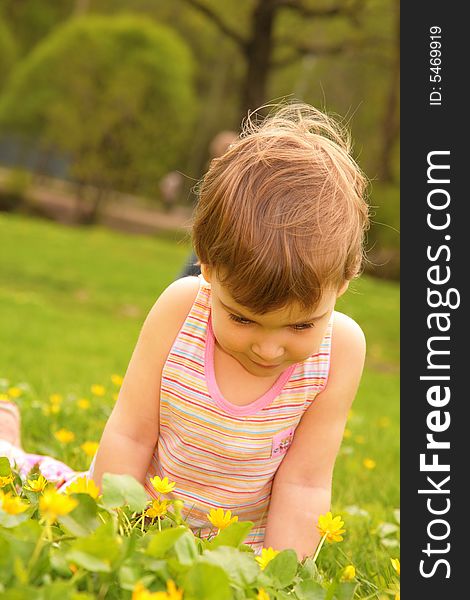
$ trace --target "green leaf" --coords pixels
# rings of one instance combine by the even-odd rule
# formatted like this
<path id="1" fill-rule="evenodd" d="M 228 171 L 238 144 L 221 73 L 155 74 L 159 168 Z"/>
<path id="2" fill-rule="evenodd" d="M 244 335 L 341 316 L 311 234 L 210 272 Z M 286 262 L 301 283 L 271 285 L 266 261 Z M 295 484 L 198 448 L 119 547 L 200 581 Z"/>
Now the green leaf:
<path id="1" fill-rule="evenodd" d="M 193 565 L 187 573 L 184 579 L 182 586 L 187 596 L 194 600 L 232 600 L 232 594 L 230 588 L 228 576 L 221 567 L 201 562 Z"/>
<path id="2" fill-rule="evenodd" d="M 87 537 L 77 539 L 70 544 L 70 549 L 66 553 L 67 560 L 75 563 L 90 571 L 103 572 L 110 572 L 120 555 L 122 540 L 115 533 L 113 523 L 110 521 L 103 524 L 92 534 Z"/>
<path id="3" fill-rule="evenodd" d="M 229 546 L 238 548 L 243 543 L 253 526 L 252 522 L 247 521 L 243 522 L 235 522 L 231 524 L 226 528 L 218 533 L 208 544 L 210 548 L 217 548 L 221 546 Z"/>
<path id="4" fill-rule="evenodd" d="M 65 579 L 70 577 L 72 574 L 68 561 L 66 559 L 64 552 L 64 542 L 62 542 L 59 548 L 51 547 L 49 554 L 51 570 L 54 575 L 59 575 L 60 577 Z"/>
<path id="5" fill-rule="evenodd" d="M 272 593 L 274 594 L 269 596 L 271 598 L 275 598 L 275 600 L 292 600 L 293 598 L 292 594 L 289 592 L 285 592 L 281 590 L 276 590 L 278 591 Z M 269 594 L 269 590 L 266 590 L 268 594 Z"/>
<path id="6" fill-rule="evenodd" d="M 129 559 L 124 563 L 123 563 L 119 569 L 118 575 L 119 583 L 121 588 L 129 591 L 133 590 L 137 582 L 142 580 L 143 567 L 139 564 L 136 564 L 135 561 Z M 146 583 L 142 581 L 145 586 L 149 583 L 155 578 L 151 574 L 150 579 L 151 580 Z"/>
<path id="7" fill-rule="evenodd" d="M 320 584 L 314 581 L 310 580 L 306 580 L 301 582 L 294 587 L 294 592 L 299 600 L 324 600 L 326 596 L 326 590 L 322 588 Z"/>
<path id="8" fill-rule="evenodd" d="M 149 499 L 144 487 L 134 478 L 129 475 L 120 475 L 105 473 L 102 480 L 103 495 L 102 500 L 103 505 L 109 508 L 117 508 L 125 505 L 129 505 L 130 510 L 136 512 L 141 512 L 145 510 Z"/>
<path id="9" fill-rule="evenodd" d="M 170 548 L 172 548 L 176 542 L 188 529 L 184 526 L 178 526 L 178 527 L 165 530 L 154 534 L 147 548 L 146 553 L 156 558 L 163 558 Z"/>
<path id="10" fill-rule="evenodd" d="M 61 581 L 55 581 L 48 585 L 41 588 L 42 595 L 40 596 L 46 600 L 71 600 L 72 594 L 75 591 L 73 587 L 73 583 Z"/>
<path id="11" fill-rule="evenodd" d="M 264 570 L 264 573 L 272 579 L 278 587 L 283 588 L 291 584 L 296 574 L 298 563 L 297 556 L 294 550 L 290 549 L 286 549 L 275 556 L 268 564 Z"/>
<path id="12" fill-rule="evenodd" d="M 11 472 L 11 468 L 10 463 L 7 457 L 2 456 L 1 458 L 0 456 L 0 477 L 5 477 L 9 476 Z"/>
<path id="13" fill-rule="evenodd" d="M 357 586 L 357 582 L 340 582 L 335 592 L 334 596 L 335 600 L 351 600 L 354 598 L 354 594 Z"/>
<path id="14" fill-rule="evenodd" d="M 112 569 L 110 561 L 108 559 L 104 559 L 97 557 L 90 553 L 77 549 L 73 549 L 67 552 L 67 559 L 91 572 L 101 572 L 110 573 Z"/>
<path id="15" fill-rule="evenodd" d="M 184 534 L 177 539 L 174 545 L 174 549 L 177 557 L 179 561 L 182 565 L 191 565 L 195 560 L 198 556 L 197 546 L 195 541 L 194 536 L 188 529 Z"/>
<path id="16" fill-rule="evenodd" d="M 255 561 L 253 556 L 245 553 L 240 553 L 237 549 L 229 547 L 223 547 L 210 551 L 206 549 L 200 562 L 216 565 L 222 568 L 229 577 L 231 583 L 242 588 L 252 584 L 259 574 L 259 568 Z"/>
<path id="17" fill-rule="evenodd" d="M 23 586 L 16 588 L 11 588 L 0 594 L 1 600 L 30 600 L 34 598 L 34 600 L 43 600 L 43 596 L 39 592 L 38 588 L 28 587 Z"/>
<path id="18" fill-rule="evenodd" d="M 87 494 L 73 494 L 74 498 L 78 501 L 77 507 L 70 513 L 58 518 L 59 523 L 70 533 L 78 537 L 84 537 L 92 533 L 100 526 L 101 522 L 97 517 L 97 506 L 95 500 Z"/>
<path id="19" fill-rule="evenodd" d="M 318 569 L 316 564 L 314 560 L 313 561 L 313 556 L 309 556 L 304 560 L 299 569 L 299 576 L 303 579 L 310 579 L 318 581 L 320 577 Z"/>

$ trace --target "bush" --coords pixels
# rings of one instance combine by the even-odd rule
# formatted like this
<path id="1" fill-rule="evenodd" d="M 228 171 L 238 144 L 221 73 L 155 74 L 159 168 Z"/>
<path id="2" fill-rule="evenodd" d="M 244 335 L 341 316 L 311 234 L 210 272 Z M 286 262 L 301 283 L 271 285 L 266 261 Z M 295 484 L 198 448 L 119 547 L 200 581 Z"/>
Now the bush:
<path id="1" fill-rule="evenodd" d="M 69 159 L 69 174 L 76 182 L 96 188 L 100 197 L 113 189 L 146 193 L 153 192 L 160 177 L 173 167 L 185 148 L 195 113 L 195 96 L 192 84 L 192 59 L 184 42 L 170 29 L 141 17 L 120 15 L 113 17 L 90 16 L 72 20 L 56 30 L 36 47 L 18 66 L 10 79 L 0 103 L 0 125 L 7 131 L 23 135 L 26 139 L 37 138 L 45 148 L 60 152 Z"/>

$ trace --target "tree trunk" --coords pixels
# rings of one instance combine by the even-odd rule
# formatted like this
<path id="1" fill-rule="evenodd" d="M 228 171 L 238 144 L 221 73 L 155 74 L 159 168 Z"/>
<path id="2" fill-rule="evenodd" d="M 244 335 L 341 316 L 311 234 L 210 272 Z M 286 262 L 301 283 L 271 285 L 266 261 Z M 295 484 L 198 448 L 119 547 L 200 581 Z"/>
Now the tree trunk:
<path id="1" fill-rule="evenodd" d="M 379 182 L 392 182 L 394 178 L 392 166 L 392 152 L 399 133 L 399 119 L 398 108 L 400 77 L 400 6 L 398 0 L 394 4 L 394 30 L 395 28 L 394 45 L 395 43 L 391 72 L 389 89 L 386 100 L 384 113 L 381 126 L 382 134 L 382 143 L 378 159 L 377 169 L 376 169 Z"/>
<path id="2" fill-rule="evenodd" d="M 245 79 L 243 83 L 241 105 L 242 118 L 246 117 L 248 110 L 254 110 L 261 106 L 266 100 L 266 92 L 270 62 L 273 46 L 273 25 L 275 13 L 275 6 L 273 0 L 258 0 L 253 12 L 251 37 L 248 41 L 245 48 L 245 56 L 247 67 Z"/>

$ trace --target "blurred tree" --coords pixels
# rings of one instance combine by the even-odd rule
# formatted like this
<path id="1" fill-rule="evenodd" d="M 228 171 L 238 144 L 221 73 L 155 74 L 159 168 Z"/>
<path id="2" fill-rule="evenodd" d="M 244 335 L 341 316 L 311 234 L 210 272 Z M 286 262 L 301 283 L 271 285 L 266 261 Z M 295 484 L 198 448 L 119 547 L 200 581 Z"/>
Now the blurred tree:
<path id="1" fill-rule="evenodd" d="M 279 38 L 275 37 L 276 23 L 283 12 L 290 11 L 304 21 L 322 21 L 339 17 L 349 20 L 353 25 L 353 30 L 358 24 L 358 16 L 365 0 L 338 0 L 332 5 L 318 5 L 308 0 L 256 0 L 250 3 L 251 9 L 247 31 L 229 24 L 226 18 L 226 12 L 203 0 L 182 0 L 205 16 L 219 29 L 223 35 L 231 39 L 238 48 L 244 60 L 246 67 L 244 79 L 241 88 L 240 108 L 242 116 L 246 115 L 248 110 L 255 110 L 267 101 L 268 78 L 273 68 L 297 61 L 303 56 L 322 56 L 339 54 L 354 47 L 356 41 L 352 35 L 345 35 L 338 41 L 313 39 L 305 40 L 298 36 L 298 29 L 294 30 L 294 34 Z M 282 59 L 275 60 L 275 51 L 284 53 Z"/>
<path id="2" fill-rule="evenodd" d="M 75 0 L 64 0 L 49 2 L 46 0 L 1 0 L 0 5 L 0 13 L 7 24 L 14 33 L 19 49 L 20 55 L 25 55 L 43 38 L 47 35 L 58 25 L 69 17 L 73 10 Z"/>
<path id="3" fill-rule="evenodd" d="M 1 90 L 8 76 L 17 56 L 17 50 L 15 42 L 7 26 L 0 17 L 0 88 Z"/>
<path id="4" fill-rule="evenodd" d="M 115 190 L 151 193 L 160 177 L 174 166 L 186 143 L 196 109 L 192 80 L 192 60 L 187 47 L 177 34 L 162 25 L 158 25 L 142 17 L 120 15 L 116 17 L 102 17 L 92 16 L 73 19 L 39 44 L 15 71 L 0 102 L 0 124 L 3 129 L 38 139 L 46 149 L 51 148 L 67 154 L 70 160 L 70 176 L 78 183 L 77 206 L 88 207 L 83 221 L 94 221 L 100 204 Z M 82 202 L 91 197 L 91 204 Z"/>
<path id="5" fill-rule="evenodd" d="M 393 0 L 393 41 L 389 80 L 388 85 L 381 122 L 381 147 L 378 156 L 378 162 L 376 168 L 378 178 L 382 182 L 389 183 L 394 180 L 393 163 L 393 151 L 398 139 L 399 133 L 399 108 L 400 86 L 400 0 Z"/>
<path id="6" fill-rule="evenodd" d="M 383 141 L 382 137 L 386 96 L 393 70 L 393 0 L 332 0 L 328 3 L 317 0 L 267 0 L 263 3 L 275 11 L 271 29 L 271 53 L 268 67 L 262 74 L 266 92 L 249 108 L 254 109 L 270 99 L 293 97 L 345 116 L 360 150 L 362 167 L 375 176 Z M 238 129 L 247 110 L 242 107 L 242 88 L 256 89 L 247 83 L 247 61 L 244 49 L 245 41 L 255 37 L 255 12 L 260 0 L 224 0 L 223 6 L 216 0 L 178 0 L 156 4 L 153 0 L 133 0 L 132 9 L 175 28 L 190 46 L 197 61 L 196 78 L 197 94 L 201 100 L 197 120 L 186 156 L 181 158 L 180 169 L 197 179 L 204 169 L 210 141 L 221 129 Z M 128 7 L 128 0 L 94 0 L 88 5 L 91 12 L 113 14 Z M 398 169 L 397 145 L 394 141 L 389 155 L 395 175 Z"/>

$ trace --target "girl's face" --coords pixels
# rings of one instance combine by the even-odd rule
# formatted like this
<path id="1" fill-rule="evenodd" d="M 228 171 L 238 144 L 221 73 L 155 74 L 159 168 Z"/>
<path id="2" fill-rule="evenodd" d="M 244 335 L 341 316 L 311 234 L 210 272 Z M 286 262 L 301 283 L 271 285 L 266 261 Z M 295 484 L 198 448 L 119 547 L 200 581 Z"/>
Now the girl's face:
<path id="1" fill-rule="evenodd" d="M 251 374 L 261 377 L 270 377 L 279 374 L 294 363 L 302 362 L 318 351 L 337 298 L 347 289 L 347 283 L 338 293 L 326 291 L 321 301 L 308 315 L 295 305 L 260 315 L 256 315 L 235 301 L 225 288 L 221 286 L 214 272 L 202 265 L 201 269 L 204 279 L 212 284 L 211 316 L 214 335 L 221 350 L 233 357 Z"/>

